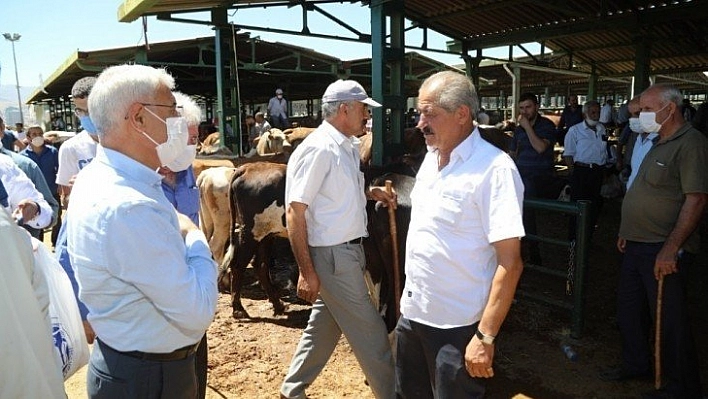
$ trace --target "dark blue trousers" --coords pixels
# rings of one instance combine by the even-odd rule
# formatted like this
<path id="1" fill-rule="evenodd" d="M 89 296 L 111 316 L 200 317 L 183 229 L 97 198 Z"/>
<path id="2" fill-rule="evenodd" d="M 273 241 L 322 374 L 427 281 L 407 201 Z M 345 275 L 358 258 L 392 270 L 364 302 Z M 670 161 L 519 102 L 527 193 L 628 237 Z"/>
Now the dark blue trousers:
<path id="1" fill-rule="evenodd" d="M 623 365 L 629 372 L 638 373 L 649 371 L 653 362 L 653 342 L 650 332 L 655 323 L 658 287 L 653 271 L 656 257 L 664 243 L 642 243 L 628 241 L 626 247 L 621 267 L 618 289 L 617 318 L 622 338 L 622 355 Z M 666 390 L 678 398 L 702 398 L 698 361 L 693 338 L 690 327 L 686 301 L 686 281 L 687 269 L 691 267 L 695 256 L 684 252 L 680 257 L 678 263 L 678 272 L 664 277 L 661 322 L 661 361 L 662 380 Z"/>
<path id="2" fill-rule="evenodd" d="M 482 379 L 470 377 L 465 367 L 464 356 L 466 347 L 476 330 L 478 324 L 448 329 L 442 329 L 428 326 L 400 317 L 395 329 L 396 339 L 396 393 L 399 398 L 410 399 L 420 399 L 424 398 L 447 399 L 484 398 L 485 385 Z"/>
<path id="3" fill-rule="evenodd" d="M 193 399 L 197 397 L 197 379 L 195 375 L 195 357 L 194 353 L 182 360 L 170 361 L 151 361 L 134 358 L 112 349 L 97 339 L 90 357 L 86 380 L 88 397 L 92 399 L 100 398 L 111 399 L 136 398 L 167 399 Z"/>

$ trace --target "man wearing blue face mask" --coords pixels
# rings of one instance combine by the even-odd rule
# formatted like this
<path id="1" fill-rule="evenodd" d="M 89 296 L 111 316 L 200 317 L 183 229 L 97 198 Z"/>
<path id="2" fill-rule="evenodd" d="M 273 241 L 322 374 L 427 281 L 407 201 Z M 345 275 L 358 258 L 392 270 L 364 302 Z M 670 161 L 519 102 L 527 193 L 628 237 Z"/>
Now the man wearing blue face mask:
<path id="1" fill-rule="evenodd" d="M 195 372 L 195 353 L 215 313 L 218 293 L 216 284 L 217 268 L 203 234 L 187 216 L 177 213 L 162 191 L 159 167 L 173 165 L 187 149 L 187 122 L 177 112 L 173 89 L 176 81 L 164 70 L 141 65 L 121 65 L 108 68 L 97 78 L 89 99 L 89 108 L 99 135 L 100 144 L 95 159 L 77 176 L 69 206 L 68 235 L 69 252 L 80 288 L 80 298 L 89 310 L 89 319 L 96 335 L 87 375 L 87 391 L 90 398 L 156 397 L 193 398 L 197 396 Z"/>
<path id="2" fill-rule="evenodd" d="M 95 157 L 98 140 L 97 132 L 92 122 L 88 112 L 88 98 L 96 79 L 95 77 L 85 77 L 75 82 L 72 88 L 72 101 L 75 108 L 74 112 L 79 120 L 83 130 L 75 136 L 63 143 L 59 150 L 59 167 L 57 172 L 56 183 L 58 184 L 63 206 L 65 209 L 68 204 L 69 197 L 73 180 L 80 170 L 90 162 Z"/>

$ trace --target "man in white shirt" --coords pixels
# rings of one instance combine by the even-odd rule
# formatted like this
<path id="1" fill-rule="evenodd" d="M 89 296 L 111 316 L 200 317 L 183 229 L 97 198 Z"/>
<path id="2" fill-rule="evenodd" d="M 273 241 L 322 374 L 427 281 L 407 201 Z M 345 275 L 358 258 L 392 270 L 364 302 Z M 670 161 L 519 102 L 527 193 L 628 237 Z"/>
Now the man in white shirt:
<path id="1" fill-rule="evenodd" d="M 599 122 L 603 124 L 607 128 L 614 127 L 616 120 L 616 113 L 614 109 L 614 102 L 612 99 L 608 99 L 605 104 L 601 107 L 599 118 Z"/>
<path id="2" fill-rule="evenodd" d="M 283 89 L 278 88 L 275 93 L 276 95 L 270 99 L 267 108 L 268 114 L 271 120 L 272 126 L 283 130 L 290 128 L 287 114 L 288 110 L 287 100 L 283 98 Z"/>
<path id="3" fill-rule="evenodd" d="M 49 302 L 47 282 L 36 278 L 42 275 L 35 270 L 32 243 L 29 235 L 15 224 L 11 215 L 4 209 L 0 209 L 0 253 L 2 257 L 2 279 L 0 279 L 0 314 L 0 340 L 4 345 L 2 352 L 3 367 L 0 373 L 0 398 L 65 398 L 61 367 L 58 362 L 53 344 L 50 319 L 48 313 Z M 0 182 L 0 203 L 2 187 Z"/>
<path id="4" fill-rule="evenodd" d="M 474 117 L 478 107 L 478 98 L 473 84 L 466 76 L 447 71 L 430 76 L 420 87 L 418 101 L 420 119 L 418 126 L 423 132 L 429 150 L 416 177 L 416 182 L 411 194 L 411 219 L 406 247 L 406 280 L 401 301 L 401 316 L 395 330 L 397 342 L 396 373 L 396 393 L 403 398 L 483 398 L 485 390 L 482 378 L 493 377 L 494 342 L 513 300 L 515 290 L 523 268 L 520 250 L 520 239 L 524 234 L 522 218 L 523 184 L 513 160 L 505 153 L 485 141 L 475 126 Z"/>
<path id="5" fill-rule="evenodd" d="M 63 143 L 59 150 L 59 165 L 57 173 L 56 182 L 59 186 L 60 193 L 63 207 L 67 206 L 73 180 L 80 170 L 90 162 L 95 157 L 98 140 L 98 136 L 95 128 L 89 116 L 88 109 L 88 96 L 97 78 L 91 76 L 82 78 L 76 81 L 72 88 L 72 101 L 75 107 L 74 112 L 79 119 L 83 129 L 80 133 Z"/>
<path id="6" fill-rule="evenodd" d="M 392 355 L 385 324 L 370 300 L 364 277 L 365 258 L 361 238 L 367 235 L 366 198 L 384 201 L 390 206 L 395 206 L 395 198 L 378 187 L 365 190 L 363 174 L 359 170 L 358 135 L 362 132 L 369 116 L 367 106 L 377 107 L 381 105 L 369 98 L 362 86 L 353 80 L 338 80 L 328 87 L 322 98 L 322 110 L 325 121 L 298 146 L 288 162 L 285 197 L 287 229 L 292 248 L 299 267 L 298 296 L 313 304 L 311 316 L 292 359 L 290 367 L 281 388 L 281 398 L 305 399 L 305 390 L 319 374 L 335 348 L 342 332 L 347 339 L 376 398 L 394 398 L 394 375 Z"/>
<path id="7" fill-rule="evenodd" d="M 571 201 L 587 200 L 591 201 L 589 214 L 591 226 L 596 224 L 603 201 L 601 194 L 601 189 L 606 170 L 606 165 L 610 159 L 608 150 L 608 138 L 604 124 L 598 122 L 600 112 L 600 107 L 597 101 L 592 100 L 586 102 L 583 106 L 584 121 L 573 126 L 569 130 L 564 140 L 564 149 L 563 158 L 571 173 L 570 183 L 571 191 Z M 572 241 L 576 235 L 576 230 L 575 216 L 570 218 L 569 229 L 569 236 Z"/>

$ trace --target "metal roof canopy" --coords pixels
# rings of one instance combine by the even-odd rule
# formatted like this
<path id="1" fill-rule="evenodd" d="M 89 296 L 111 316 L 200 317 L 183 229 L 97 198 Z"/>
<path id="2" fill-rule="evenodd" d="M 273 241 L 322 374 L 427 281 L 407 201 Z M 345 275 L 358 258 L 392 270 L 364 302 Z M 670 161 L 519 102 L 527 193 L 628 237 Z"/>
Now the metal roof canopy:
<path id="1" fill-rule="evenodd" d="M 209 99 L 216 97 L 214 70 L 216 66 L 215 40 L 212 36 L 178 41 L 150 44 L 149 51 L 143 46 L 138 46 L 92 51 L 76 51 L 45 82 L 43 87 L 32 94 L 27 102 L 35 102 L 68 95 L 74 82 L 81 77 L 98 74 L 108 66 L 131 62 L 168 67 L 179 84 L 178 90 Z M 240 84 L 250 102 L 267 102 L 278 86 L 286 89 L 293 100 L 319 97 L 322 93 L 315 90 L 326 87 L 321 81 L 327 81 L 335 75 L 342 61 L 337 58 L 290 44 L 265 41 L 247 34 L 238 34 L 237 39 L 237 55 L 239 70 L 243 75 Z"/>
<path id="2" fill-rule="evenodd" d="M 274 32 L 372 43 L 374 95 L 382 97 L 383 74 L 388 66 L 396 83 L 387 88 L 392 112 L 397 113 L 401 103 L 399 86 L 404 86 L 398 71 L 404 47 L 444 52 L 448 49 L 432 49 L 427 47 L 427 30 L 432 29 L 455 40 L 448 46 L 465 60 L 468 72 L 480 89 L 479 64 L 484 59 L 482 49 L 509 45 L 509 61 L 513 60 L 512 46 L 518 46 L 529 54 L 533 66 L 550 68 L 531 72 L 537 75 L 549 72 L 554 68 L 588 74 L 588 95 L 594 98 L 602 80 L 622 84 L 616 77 L 634 77 L 633 91 L 639 92 L 649 85 L 650 75 L 708 70 L 708 1 L 688 0 L 657 1 L 653 0 L 604 0 L 573 2 L 562 0 L 437 0 L 366 0 L 362 1 L 306 0 L 217 1 L 157 0 L 125 0 L 118 10 L 119 21 L 130 22 L 141 16 L 156 15 L 158 19 L 212 25 L 219 29 L 231 28 Z M 298 31 L 255 26 L 228 24 L 225 10 L 267 6 L 302 7 L 302 30 Z M 371 34 L 358 31 L 319 7 L 320 3 L 348 3 L 368 4 L 372 11 Z M 308 12 L 318 12 L 353 33 L 351 37 L 339 37 L 310 31 L 307 21 Z M 401 39 L 406 30 L 417 28 L 423 29 L 423 43 L 418 47 L 408 45 Z M 200 21 L 174 16 L 184 13 L 212 10 L 212 21 Z M 529 42 L 541 42 L 541 55 L 534 56 L 519 44 Z M 520 71 L 516 69 L 511 92 L 518 93 Z M 706 92 L 700 78 L 681 81 L 699 83 L 698 91 Z M 533 77 L 538 80 L 551 82 L 568 79 L 566 75 L 566 79 Z M 401 18 L 409 19 L 414 26 L 404 29 Z M 546 54 L 546 49 L 552 50 L 553 54 Z M 616 86 L 604 90 L 618 90 Z"/>
<path id="3" fill-rule="evenodd" d="M 533 57 L 533 63 L 612 77 L 633 76 L 638 66 L 635 62 L 638 46 L 647 46 L 648 70 L 651 75 L 708 70 L 708 2 L 696 0 L 605 0 L 570 2 L 563 0 L 545 0 L 541 2 L 527 0 L 402 0 L 403 15 L 418 28 L 434 30 L 456 40 L 459 45 L 459 53 L 530 42 L 539 42 L 547 49 L 552 50 L 554 59 L 546 59 L 544 55 Z M 165 0 L 127 0 L 118 8 L 119 21 L 129 22 L 145 15 L 156 15 L 161 19 L 181 20 L 170 15 L 175 13 L 211 10 L 215 7 L 242 8 L 273 6 L 303 6 L 303 31 L 291 31 L 262 27 L 235 25 L 238 28 L 362 41 L 371 40 L 371 34 L 359 32 L 345 24 L 341 25 L 353 32 L 353 37 L 340 37 L 310 32 L 305 11 L 319 12 L 339 23 L 338 19 L 320 8 L 317 4 L 332 3 L 358 3 L 358 1 L 310 0 L 211 1 Z M 392 2 L 385 0 L 364 0 L 362 4 L 379 4 Z M 425 42 L 418 46 L 405 47 L 437 51 L 446 50 L 428 48 Z"/>
<path id="4" fill-rule="evenodd" d="M 340 75 L 363 77 L 360 82 L 370 90 L 371 58 L 346 61 L 304 48 L 284 43 L 265 41 L 247 34 L 239 34 L 237 46 L 241 88 L 247 101 L 251 103 L 265 103 L 272 96 L 276 87 L 282 87 L 291 101 L 319 98 L 329 84 Z M 178 41 L 151 43 L 149 52 L 142 46 L 137 46 L 91 51 L 76 51 L 45 81 L 43 86 L 31 94 L 26 102 L 31 103 L 46 101 L 68 96 L 75 81 L 86 76 L 96 75 L 109 66 L 133 62 L 139 62 L 143 64 L 167 67 L 176 79 L 179 91 L 211 101 L 216 97 L 215 66 L 215 46 L 213 36 Z M 415 52 L 405 54 L 406 92 L 411 97 L 416 95 L 420 82 L 431 73 L 442 70 L 459 70 Z"/>

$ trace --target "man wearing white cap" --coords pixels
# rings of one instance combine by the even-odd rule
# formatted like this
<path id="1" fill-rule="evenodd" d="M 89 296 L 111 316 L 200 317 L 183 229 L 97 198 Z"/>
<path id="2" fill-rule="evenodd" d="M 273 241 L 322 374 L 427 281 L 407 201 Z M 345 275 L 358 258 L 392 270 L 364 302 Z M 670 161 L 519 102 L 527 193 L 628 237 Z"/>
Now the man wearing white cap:
<path id="1" fill-rule="evenodd" d="M 298 296 L 313 304 L 311 315 L 294 355 L 288 372 L 281 389 L 281 398 L 305 398 L 305 390 L 317 377 L 333 352 L 342 333 L 346 336 L 376 398 L 394 398 L 394 371 L 391 351 L 384 322 L 370 300 L 364 277 L 365 258 L 361 238 L 367 235 L 366 199 L 377 200 L 395 207 L 396 199 L 381 187 L 365 188 L 363 175 L 359 170 L 358 136 L 368 121 L 368 106 L 379 108 L 380 104 L 371 99 L 360 84 L 351 80 L 339 80 L 329 85 L 322 98 L 323 123 L 293 152 L 287 167 L 286 192 L 286 222 L 291 245 L 299 267 Z"/>
<path id="2" fill-rule="evenodd" d="M 278 88 L 275 93 L 276 95 L 269 100 L 268 107 L 268 114 L 271 119 L 271 124 L 272 126 L 282 130 L 289 128 L 289 123 L 287 115 L 287 101 L 283 97 L 283 89 Z"/>

